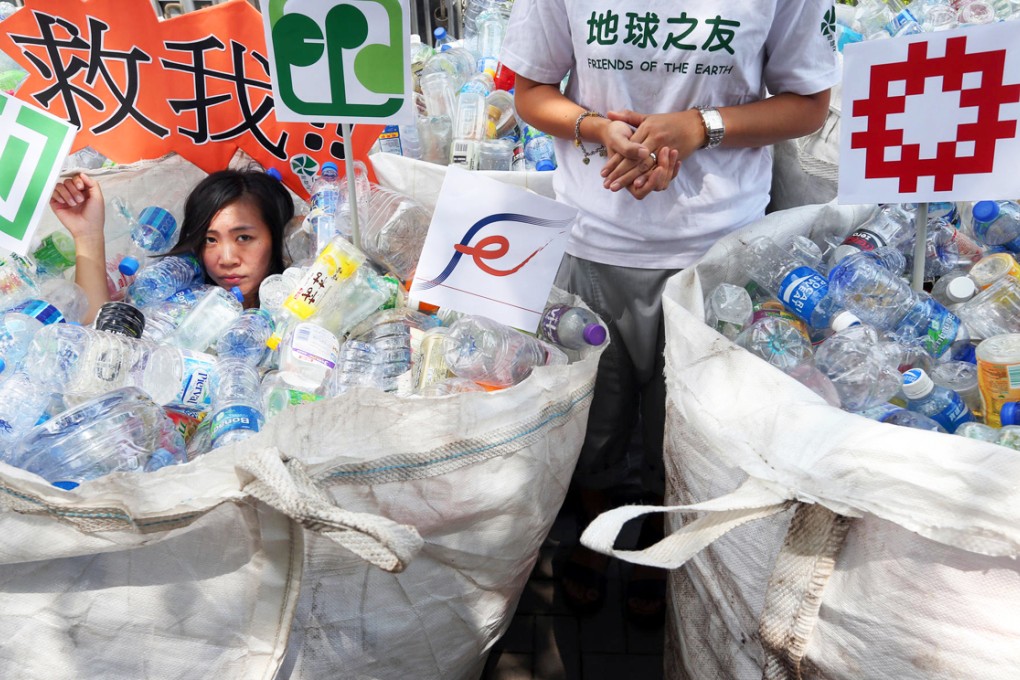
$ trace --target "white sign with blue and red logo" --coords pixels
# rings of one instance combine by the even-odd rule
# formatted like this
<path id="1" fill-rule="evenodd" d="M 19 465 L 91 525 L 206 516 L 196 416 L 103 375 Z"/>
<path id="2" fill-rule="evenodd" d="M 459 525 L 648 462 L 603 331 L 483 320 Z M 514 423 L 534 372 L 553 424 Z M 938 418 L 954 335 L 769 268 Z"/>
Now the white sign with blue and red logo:
<path id="1" fill-rule="evenodd" d="M 570 229 L 577 212 L 574 208 L 477 173 L 450 166 L 447 172 L 409 294 L 412 300 L 471 314 L 483 315 L 510 326 L 532 333 L 537 329 L 566 246 Z"/>

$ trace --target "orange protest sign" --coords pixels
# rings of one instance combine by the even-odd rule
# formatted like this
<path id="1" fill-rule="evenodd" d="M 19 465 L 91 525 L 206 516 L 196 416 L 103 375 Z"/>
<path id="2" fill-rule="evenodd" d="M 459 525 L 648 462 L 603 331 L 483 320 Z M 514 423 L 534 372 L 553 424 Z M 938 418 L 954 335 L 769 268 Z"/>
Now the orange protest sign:
<path id="1" fill-rule="evenodd" d="M 292 190 L 304 196 L 318 168 L 328 160 L 342 166 L 345 154 L 339 125 L 282 123 L 275 118 L 262 15 L 244 0 L 235 0 L 163 21 L 158 20 L 149 0 L 27 0 L 24 8 L 0 24 L 0 48 L 29 72 L 15 96 L 81 128 L 71 151 L 90 146 L 120 164 L 177 153 L 208 172 L 224 168 L 239 147 L 264 167 L 277 167 Z M 368 151 L 382 130 L 382 125 L 352 125 L 353 157 L 368 164 Z"/>

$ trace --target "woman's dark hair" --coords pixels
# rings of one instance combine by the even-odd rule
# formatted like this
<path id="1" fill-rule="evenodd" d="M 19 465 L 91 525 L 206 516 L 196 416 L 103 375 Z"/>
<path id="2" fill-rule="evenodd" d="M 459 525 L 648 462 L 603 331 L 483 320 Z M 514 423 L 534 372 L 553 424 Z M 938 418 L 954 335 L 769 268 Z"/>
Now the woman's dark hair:
<path id="1" fill-rule="evenodd" d="M 167 255 L 193 254 L 200 259 L 205 245 L 206 233 L 213 218 L 224 207 L 240 200 L 249 202 L 257 208 L 263 220 L 271 232 L 272 242 L 270 275 L 284 271 L 284 235 L 285 227 L 294 215 L 293 199 L 281 181 L 259 170 L 245 171 L 229 169 L 212 173 L 196 185 L 186 200 L 180 238 L 177 244 Z M 213 283 L 206 275 L 206 283 Z"/>

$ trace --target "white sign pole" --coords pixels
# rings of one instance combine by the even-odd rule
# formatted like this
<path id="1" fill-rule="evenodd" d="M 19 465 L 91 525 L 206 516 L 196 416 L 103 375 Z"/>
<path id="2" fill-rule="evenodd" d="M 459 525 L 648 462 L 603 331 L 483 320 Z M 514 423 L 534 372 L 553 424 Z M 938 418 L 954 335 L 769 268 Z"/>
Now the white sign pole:
<path id="1" fill-rule="evenodd" d="M 917 203 L 915 218 L 915 226 L 916 234 L 913 255 L 913 264 L 911 280 L 911 285 L 914 291 L 922 291 L 925 278 L 925 270 L 927 238 L 928 208 L 928 202 Z"/>
<path id="2" fill-rule="evenodd" d="M 357 190 L 354 154 L 351 139 L 352 132 L 350 123 L 341 123 L 341 129 L 343 136 L 343 142 L 348 188 L 348 201 L 350 205 L 351 230 L 353 243 L 360 251 L 361 247 L 357 200 Z"/>

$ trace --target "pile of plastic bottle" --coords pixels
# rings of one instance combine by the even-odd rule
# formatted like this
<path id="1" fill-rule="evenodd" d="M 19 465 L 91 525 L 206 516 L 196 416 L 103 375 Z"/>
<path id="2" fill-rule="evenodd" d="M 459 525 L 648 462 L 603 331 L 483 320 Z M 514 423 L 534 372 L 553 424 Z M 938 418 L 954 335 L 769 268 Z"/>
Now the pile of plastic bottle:
<path id="1" fill-rule="evenodd" d="M 848 43 L 929 32 L 943 31 L 965 26 L 978 25 L 1020 18 L 1020 3 L 1016 0 L 914 0 L 908 3 L 897 0 L 857 0 L 855 4 L 843 3 L 836 5 L 836 26 L 837 44 L 840 50 Z"/>
<path id="2" fill-rule="evenodd" d="M 469 170 L 522 171 L 528 170 L 543 171 L 556 169 L 556 162 L 552 138 L 517 118 L 513 99 L 514 73 L 497 61 L 509 16 L 510 3 L 503 0 L 470 0 L 465 15 L 463 40 L 454 40 L 443 27 L 435 28 L 433 45 L 426 44 L 418 35 L 411 35 L 411 68 L 418 114 L 414 124 L 387 127 L 379 139 L 380 150 L 438 164 L 458 166 Z"/>
<path id="3" fill-rule="evenodd" d="M 980 201 L 962 210 L 954 203 L 930 203 L 925 268 L 926 290 L 914 291 L 905 275 L 916 237 L 914 205 L 881 205 L 870 218 L 840 242 L 820 245 L 799 234 L 783 244 L 763 235 L 751 240 L 745 253 L 746 286 L 722 282 L 706 297 L 706 322 L 744 348 L 803 383 L 835 406 L 882 422 L 962 435 L 1020 448 L 1020 263 L 1020 205 L 1013 201 Z"/>
<path id="4" fill-rule="evenodd" d="M 0 257 L 0 405 L 0 460 L 33 472 L 66 490 L 114 471 L 153 471 L 168 465 L 183 464 L 211 450 L 253 436 L 286 409 L 340 395 L 355 387 L 387 391 L 408 399 L 505 388 L 520 382 L 537 366 L 567 363 L 570 351 L 605 342 L 606 330 L 587 309 L 550 304 L 535 334 L 527 334 L 481 316 L 461 315 L 447 309 L 429 313 L 407 306 L 404 276 L 396 273 L 409 254 L 393 240 L 375 238 L 372 256 L 320 223 L 322 246 L 260 283 L 259 306 L 245 309 L 241 290 L 205 285 L 201 263 L 193 256 L 158 256 L 175 246 L 178 232 L 174 215 L 154 205 L 137 212 L 115 199 L 115 225 L 108 224 L 108 242 L 116 242 L 118 227 L 130 235 L 125 251 L 111 256 L 107 266 L 110 298 L 90 326 L 80 324 L 87 305 L 83 291 L 68 279 L 75 259 L 73 240 L 61 231 L 46 236 L 28 259 L 6 254 Z M 312 195 L 313 209 L 336 209 L 328 167 Z M 370 185 L 369 191 L 398 203 L 411 199 Z"/>

